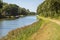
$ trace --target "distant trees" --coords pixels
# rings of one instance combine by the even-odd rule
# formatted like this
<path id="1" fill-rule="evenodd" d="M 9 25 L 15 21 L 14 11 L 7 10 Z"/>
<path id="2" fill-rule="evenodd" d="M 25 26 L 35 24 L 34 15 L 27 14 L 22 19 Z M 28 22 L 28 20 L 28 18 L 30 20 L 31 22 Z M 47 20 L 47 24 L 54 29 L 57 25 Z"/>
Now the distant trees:
<path id="1" fill-rule="evenodd" d="M 36 12 L 30 12 L 29 16 L 30 15 L 36 15 Z"/>
<path id="2" fill-rule="evenodd" d="M 25 8 L 22 8 L 21 11 L 21 15 L 27 15 L 27 12 Z"/>
<path id="3" fill-rule="evenodd" d="M 14 16 L 26 15 L 32 15 L 33 13 L 34 12 L 30 12 L 29 9 L 27 9 L 20 7 L 19 6 L 15 4 L 11 4 L 5 3 L 0 0 L 0 8 L 1 12 L 0 13 L 0 17 L 2 17 L 3 16 L 5 19 L 7 16 L 11 17 L 9 16 L 13 16 L 16 17 Z M 35 14 L 34 13 L 34 15 L 35 15 Z M 2 16 L 1 16 L 1 15 L 2 15 Z"/>
<path id="4" fill-rule="evenodd" d="M 10 4 L 8 5 L 9 4 L 5 5 L 4 6 L 2 10 L 2 15 L 5 16 L 3 15 L 8 16 L 14 16 L 18 15 L 18 8 L 20 7 L 14 4 Z"/>

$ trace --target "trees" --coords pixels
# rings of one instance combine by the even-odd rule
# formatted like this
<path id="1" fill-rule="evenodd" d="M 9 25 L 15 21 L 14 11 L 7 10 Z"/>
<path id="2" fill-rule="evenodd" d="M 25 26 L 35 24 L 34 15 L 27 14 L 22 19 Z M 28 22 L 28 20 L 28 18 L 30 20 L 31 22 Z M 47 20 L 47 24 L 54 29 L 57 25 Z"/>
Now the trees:
<path id="1" fill-rule="evenodd" d="M 0 0 L 0 15 L 1 19 L 2 17 L 6 18 L 8 16 L 9 17 L 13 16 L 14 17 L 21 15 L 31 15 L 35 12 L 30 12 L 29 9 L 27 9 L 17 6 L 19 5 L 14 4 L 10 4 L 3 2 Z"/>
<path id="2" fill-rule="evenodd" d="M 23 15 L 27 15 L 27 12 L 25 8 L 22 8 L 21 11 L 22 16 Z"/>
<path id="3" fill-rule="evenodd" d="M 38 6 L 37 11 L 38 15 L 46 17 L 59 17 L 60 15 L 60 11 L 59 13 L 60 9 L 60 0 L 45 0 L 42 4 Z"/>
<path id="4" fill-rule="evenodd" d="M 3 3 L 2 0 L 0 0 L 0 18 L 2 18 L 1 12 L 2 12 Z"/>
<path id="5" fill-rule="evenodd" d="M 20 7 L 15 4 L 9 4 L 9 13 L 13 16 L 19 15 L 18 14 L 18 8 Z"/>
<path id="6" fill-rule="evenodd" d="M 6 4 L 8 5 L 4 5 L 3 10 L 3 14 L 6 16 L 14 16 L 18 15 L 18 8 L 20 7 L 15 4 Z"/>
<path id="7" fill-rule="evenodd" d="M 36 15 L 36 13 L 34 12 L 30 12 L 30 15 Z"/>
<path id="8" fill-rule="evenodd" d="M 2 0 L 0 0 L 0 7 L 1 9 L 3 4 Z"/>

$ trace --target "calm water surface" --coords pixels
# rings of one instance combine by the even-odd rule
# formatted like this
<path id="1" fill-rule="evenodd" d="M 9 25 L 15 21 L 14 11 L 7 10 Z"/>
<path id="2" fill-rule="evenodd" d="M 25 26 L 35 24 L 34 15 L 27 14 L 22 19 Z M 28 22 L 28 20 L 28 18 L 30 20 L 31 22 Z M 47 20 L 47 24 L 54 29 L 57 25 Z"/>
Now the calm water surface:
<path id="1" fill-rule="evenodd" d="M 0 37 L 2 37 L 8 34 L 8 32 L 17 28 L 20 28 L 30 24 L 32 24 L 32 23 L 37 21 L 36 16 L 27 16 L 25 17 L 13 20 L 4 20 L 0 21 Z"/>

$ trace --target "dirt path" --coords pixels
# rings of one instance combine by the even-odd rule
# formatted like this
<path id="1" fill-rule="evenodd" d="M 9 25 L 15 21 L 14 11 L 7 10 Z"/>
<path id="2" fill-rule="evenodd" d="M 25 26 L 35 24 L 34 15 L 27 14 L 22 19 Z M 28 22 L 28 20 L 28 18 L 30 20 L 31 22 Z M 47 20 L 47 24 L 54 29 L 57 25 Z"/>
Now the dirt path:
<path id="1" fill-rule="evenodd" d="M 36 33 L 32 36 L 31 40 L 48 40 L 51 36 L 53 33 L 54 28 L 53 30 L 53 28 L 51 29 L 52 28 L 45 25 L 43 26 L 41 26 L 43 27 L 39 29 L 37 33 Z M 49 24 L 48 23 L 48 25 L 49 25 Z"/>
<path id="2" fill-rule="evenodd" d="M 59 25 L 60 25 L 60 21 L 58 20 L 47 18 L 42 17 L 38 16 L 39 20 L 40 18 L 44 20 L 49 20 L 58 24 Z"/>
<path id="3" fill-rule="evenodd" d="M 52 26 L 55 25 L 53 24 L 56 23 L 59 25 L 60 25 L 60 21 L 55 20 L 51 19 L 48 19 L 53 22 L 54 22 L 55 23 L 51 23 L 46 24 L 41 27 L 36 33 L 31 36 L 30 40 L 60 40 L 60 35 L 59 32 L 60 34 L 60 29 L 58 29 L 59 27 Z M 45 19 L 44 17 L 45 21 L 47 18 Z"/>
<path id="4" fill-rule="evenodd" d="M 60 21 L 56 20 L 54 20 L 50 19 L 50 21 L 57 23 L 59 25 L 60 25 Z"/>

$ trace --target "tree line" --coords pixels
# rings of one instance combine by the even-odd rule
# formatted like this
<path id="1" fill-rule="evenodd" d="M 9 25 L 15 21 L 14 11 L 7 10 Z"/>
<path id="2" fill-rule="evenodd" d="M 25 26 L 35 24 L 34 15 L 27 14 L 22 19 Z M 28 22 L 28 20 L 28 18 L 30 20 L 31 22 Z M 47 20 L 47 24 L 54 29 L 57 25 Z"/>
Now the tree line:
<path id="1" fill-rule="evenodd" d="M 22 15 L 26 16 L 27 15 L 35 15 L 37 13 L 33 12 L 32 12 L 28 9 L 23 8 L 18 6 L 19 5 L 14 4 L 10 4 L 3 2 L 1 1 L 3 0 L 0 0 L 0 18 L 4 18 L 13 16 L 13 17 Z"/>
<path id="2" fill-rule="evenodd" d="M 38 15 L 46 17 L 56 18 L 60 17 L 60 0 L 45 0 L 43 3 L 38 6 L 37 11 Z"/>

